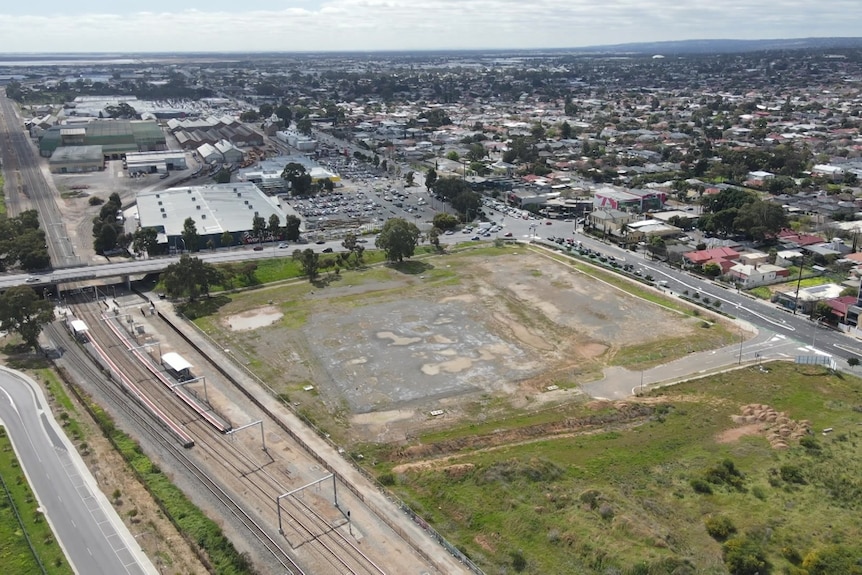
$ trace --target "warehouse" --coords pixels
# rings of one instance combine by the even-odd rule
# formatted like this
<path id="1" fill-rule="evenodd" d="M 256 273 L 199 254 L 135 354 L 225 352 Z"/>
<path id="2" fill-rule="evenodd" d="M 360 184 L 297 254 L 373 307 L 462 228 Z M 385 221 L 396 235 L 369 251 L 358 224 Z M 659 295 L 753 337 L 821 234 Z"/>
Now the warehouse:
<path id="1" fill-rule="evenodd" d="M 228 183 L 172 188 L 165 190 L 143 192 L 136 195 L 140 226 L 156 228 L 158 232 L 158 242 L 172 249 L 200 249 L 206 247 L 210 239 L 215 247 L 221 246 L 222 234 L 228 231 L 233 237 L 231 245 L 241 242 L 252 229 L 254 216 L 260 216 L 268 223 L 271 216 L 276 215 L 283 226 L 288 214 L 297 215 L 292 209 L 279 203 L 277 198 L 267 196 L 253 183 Z M 194 221 L 199 240 L 199 246 L 185 246 L 182 234 L 187 217 Z"/>
<path id="2" fill-rule="evenodd" d="M 69 146 L 59 147 L 55 149 L 49 160 L 49 168 L 51 172 L 59 174 L 89 172 L 96 171 L 104 169 L 104 158 L 102 146 L 96 145 L 84 145 L 80 146 Z"/>
<path id="3" fill-rule="evenodd" d="M 134 152 L 167 150 L 165 137 L 157 123 L 152 121 L 122 120 L 93 120 L 85 124 L 72 126 L 62 125 L 53 127 L 43 132 L 39 141 L 40 156 L 50 157 L 57 148 L 65 146 L 100 145 L 106 160 L 119 159 L 126 153 Z"/>
<path id="4" fill-rule="evenodd" d="M 127 153 L 125 157 L 125 166 L 130 176 L 142 173 L 167 173 L 172 170 L 183 170 L 188 168 L 185 153 L 181 151 L 166 150 L 164 151 L 142 152 Z"/>

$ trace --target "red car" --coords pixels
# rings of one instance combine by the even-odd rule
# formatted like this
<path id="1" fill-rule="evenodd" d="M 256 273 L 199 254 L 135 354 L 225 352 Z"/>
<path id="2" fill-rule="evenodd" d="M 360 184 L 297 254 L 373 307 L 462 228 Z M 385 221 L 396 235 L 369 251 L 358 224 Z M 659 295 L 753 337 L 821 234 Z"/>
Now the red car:
<path id="1" fill-rule="evenodd" d="M 545 223 L 547 225 L 552 225 L 552 221 L 548 220 L 546 220 Z"/>

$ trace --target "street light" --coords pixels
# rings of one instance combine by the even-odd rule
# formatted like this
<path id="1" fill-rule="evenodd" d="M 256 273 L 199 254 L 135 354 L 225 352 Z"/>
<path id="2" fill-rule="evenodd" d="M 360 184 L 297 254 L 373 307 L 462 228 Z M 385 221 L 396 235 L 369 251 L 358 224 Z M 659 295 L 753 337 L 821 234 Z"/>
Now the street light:
<path id="1" fill-rule="evenodd" d="M 804 255 L 801 255 L 799 263 L 799 270 L 796 289 L 795 295 L 794 306 L 792 311 L 793 315 L 797 314 L 798 305 L 800 288 L 801 284 L 802 274 L 804 266 Z"/>

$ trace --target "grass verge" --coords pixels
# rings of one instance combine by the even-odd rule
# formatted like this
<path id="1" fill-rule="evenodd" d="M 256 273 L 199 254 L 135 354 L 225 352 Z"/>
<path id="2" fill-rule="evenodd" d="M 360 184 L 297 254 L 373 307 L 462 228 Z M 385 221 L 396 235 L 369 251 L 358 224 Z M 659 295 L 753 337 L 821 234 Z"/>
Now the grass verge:
<path id="1" fill-rule="evenodd" d="M 16 574 L 28 574 L 45 573 L 53 575 L 71 575 L 73 572 L 46 519 L 38 509 L 38 503 L 27 481 L 13 450 L 11 443 L 4 428 L 0 426 L 0 563 L 5 573 Z"/>

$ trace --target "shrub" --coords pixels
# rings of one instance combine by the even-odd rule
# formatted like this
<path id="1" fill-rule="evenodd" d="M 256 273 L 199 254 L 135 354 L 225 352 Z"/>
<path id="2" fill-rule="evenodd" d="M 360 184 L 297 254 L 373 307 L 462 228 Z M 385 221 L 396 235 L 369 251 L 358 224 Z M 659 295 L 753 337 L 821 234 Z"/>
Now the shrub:
<path id="1" fill-rule="evenodd" d="M 692 488 L 696 493 L 705 494 L 712 494 L 712 489 L 708 482 L 700 478 L 696 478 L 689 481 Z"/>
<path id="2" fill-rule="evenodd" d="M 813 436 L 807 435 L 800 438 L 800 445 L 809 451 L 816 452 L 821 450 L 821 447 L 817 441 Z"/>
<path id="3" fill-rule="evenodd" d="M 860 361 L 857 357 L 851 357 L 847 359 L 847 362 L 850 367 L 854 367 L 859 365 Z"/>
<path id="4" fill-rule="evenodd" d="M 779 471 L 781 477 L 785 482 L 803 485 L 807 483 L 802 470 L 797 466 L 787 464 L 781 467 Z"/>
<path id="5" fill-rule="evenodd" d="M 767 497 L 766 491 L 759 485 L 752 488 L 752 495 L 756 498 L 762 501 L 765 501 Z"/>
<path id="6" fill-rule="evenodd" d="M 527 562 L 523 555 L 520 551 L 515 551 L 511 553 L 512 565 L 513 569 L 517 572 L 521 572 L 525 570 L 527 566 Z"/>
<path id="7" fill-rule="evenodd" d="M 719 515 L 710 517 L 705 522 L 705 526 L 708 534 L 717 541 L 722 542 L 728 539 L 729 537 L 738 531 L 730 519 L 725 516 Z"/>
<path id="8" fill-rule="evenodd" d="M 388 473 L 383 473 L 378 476 L 378 480 L 381 485 L 387 486 L 394 486 L 396 482 L 395 474 L 387 472 Z"/>
<path id="9" fill-rule="evenodd" d="M 770 566 L 766 559 L 764 552 L 755 542 L 745 537 L 736 537 L 724 543 L 723 548 L 723 555 L 725 564 L 728 570 L 731 575 L 767 575 L 770 571 Z"/>
<path id="10" fill-rule="evenodd" d="M 91 196 L 88 201 L 89 205 L 92 206 L 96 206 L 100 205 L 104 203 L 103 199 L 97 196 Z"/>
<path id="11" fill-rule="evenodd" d="M 743 490 L 743 480 L 744 476 L 740 471 L 735 468 L 735 464 L 730 459 L 725 459 L 719 464 L 707 470 L 704 476 L 706 481 L 715 485 L 724 485 L 739 490 Z"/>

